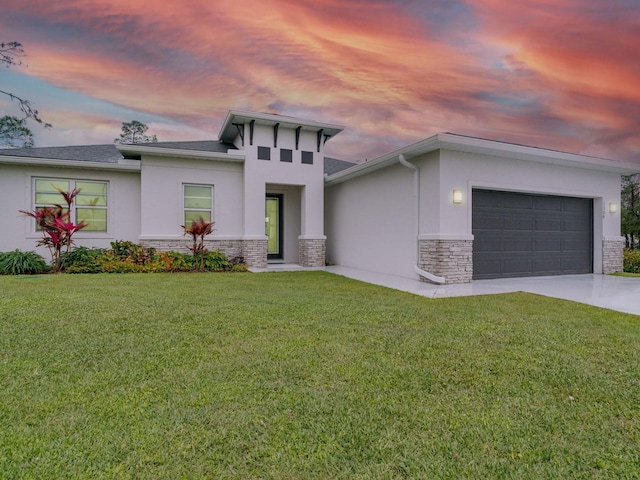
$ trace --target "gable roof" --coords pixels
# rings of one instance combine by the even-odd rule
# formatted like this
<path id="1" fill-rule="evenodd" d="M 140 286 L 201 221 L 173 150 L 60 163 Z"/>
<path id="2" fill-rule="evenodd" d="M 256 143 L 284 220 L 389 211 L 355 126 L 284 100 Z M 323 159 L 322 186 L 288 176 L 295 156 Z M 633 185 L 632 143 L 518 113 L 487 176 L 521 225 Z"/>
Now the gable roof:
<path id="1" fill-rule="evenodd" d="M 521 160 L 564 166 L 576 167 L 593 170 L 606 171 L 623 175 L 640 172 L 640 167 L 637 165 L 594 157 L 498 141 L 466 136 L 450 133 L 440 133 L 366 162 L 358 164 L 329 176 L 326 180 L 326 185 L 333 185 L 381 169 L 399 162 L 399 154 L 403 155 L 409 160 L 434 151 L 441 150 L 457 151 Z"/>

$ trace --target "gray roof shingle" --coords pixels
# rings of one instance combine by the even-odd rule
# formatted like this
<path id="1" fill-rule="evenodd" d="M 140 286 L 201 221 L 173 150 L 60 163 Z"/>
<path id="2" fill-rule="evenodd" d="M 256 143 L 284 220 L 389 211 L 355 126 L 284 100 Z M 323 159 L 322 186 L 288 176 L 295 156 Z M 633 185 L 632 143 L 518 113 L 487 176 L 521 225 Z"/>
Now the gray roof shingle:
<path id="1" fill-rule="evenodd" d="M 116 163 L 123 158 L 122 154 L 117 150 L 114 144 L 104 145 L 87 145 L 52 147 L 38 147 L 11 149 L 0 149 L 0 155 L 33 158 L 80 161 L 111 163 Z M 160 142 L 147 145 L 151 147 L 184 150 L 224 153 L 237 148 L 232 144 L 214 140 L 208 141 Z M 324 162 L 324 173 L 330 175 L 355 165 L 354 163 L 333 158 L 325 157 Z"/>
<path id="2" fill-rule="evenodd" d="M 350 162 L 329 157 L 325 157 L 324 162 L 324 174 L 331 175 L 356 165 L 356 163 Z"/>

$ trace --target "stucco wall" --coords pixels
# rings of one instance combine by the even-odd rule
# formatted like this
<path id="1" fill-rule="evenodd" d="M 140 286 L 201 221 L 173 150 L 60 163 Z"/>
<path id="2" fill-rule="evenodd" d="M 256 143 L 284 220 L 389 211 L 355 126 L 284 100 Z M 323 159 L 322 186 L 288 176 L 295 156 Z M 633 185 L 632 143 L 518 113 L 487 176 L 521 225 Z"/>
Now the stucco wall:
<path id="1" fill-rule="evenodd" d="M 412 173 L 408 168 L 395 165 L 343 183 L 328 187 L 325 193 L 325 211 L 327 239 L 327 261 L 334 264 L 374 271 L 379 271 L 412 278 L 416 277 L 413 273 L 417 247 L 414 235 L 413 215 Z"/>
<path id="2" fill-rule="evenodd" d="M 41 238 L 41 234 L 35 231 L 35 222 L 19 213 L 19 210 L 34 210 L 33 178 L 50 178 L 109 181 L 108 204 L 108 229 L 107 233 L 79 231 L 74 236 L 76 245 L 91 247 L 109 247 L 110 241 L 123 240 L 137 241 L 140 230 L 140 174 L 136 172 L 120 172 L 65 168 L 35 167 L 16 165 L 0 165 L 0 201 L 7 212 L 0 233 L 0 251 L 7 251 L 15 249 L 28 250 L 35 250 L 49 260 L 49 251 L 45 248 L 36 248 L 37 241 Z"/>
<path id="3" fill-rule="evenodd" d="M 476 188 L 592 198 L 594 206 L 594 273 L 603 273 L 603 240 L 616 241 L 620 236 L 620 213 L 610 214 L 607 207 L 611 201 L 620 205 L 620 174 L 587 169 L 446 150 L 440 150 L 409 160 L 420 169 L 420 181 L 419 240 L 425 241 L 469 242 L 473 240 L 472 229 L 472 190 Z M 331 263 L 415 278 L 412 267 L 414 261 L 413 212 L 411 170 L 397 164 L 329 187 L 325 191 L 326 203 L 327 258 Z M 452 203 L 453 189 L 463 189 L 463 202 L 459 204 Z"/>
<path id="4" fill-rule="evenodd" d="M 193 160 L 177 158 L 151 157 L 144 156 L 142 161 L 141 182 L 141 240 L 184 238 L 181 226 L 184 224 L 183 184 L 213 185 L 213 220 L 215 224 L 212 238 L 241 240 L 243 233 L 243 163 L 238 163 L 204 160 Z"/>

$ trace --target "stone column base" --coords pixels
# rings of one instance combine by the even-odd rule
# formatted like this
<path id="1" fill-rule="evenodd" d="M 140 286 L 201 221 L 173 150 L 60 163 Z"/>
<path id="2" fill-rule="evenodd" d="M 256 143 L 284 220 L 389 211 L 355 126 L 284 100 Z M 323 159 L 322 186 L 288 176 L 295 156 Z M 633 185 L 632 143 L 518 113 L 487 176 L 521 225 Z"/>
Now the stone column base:
<path id="1" fill-rule="evenodd" d="M 603 274 L 615 273 L 623 271 L 623 252 L 625 244 L 623 237 L 617 237 L 613 238 L 604 238 L 602 244 L 602 270 Z"/>
<path id="2" fill-rule="evenodd" d="M 437 276 L 444 277 L 447 284 L 468 283 L 472 281 L 473 269 L 473 240 L 419 239 L 419 267 L 424 270 Z M 428 282 L 424 277 L 420 277 L 421 281 Z"/>
<path id="3" fill-rule="evenodd" d="M 325 267 L 325 258 L 326 248 L 325 244 L 326 240 L 325 238 L 298 238 L 298 262 L 301 267 Z"/>
<path id="4" fill-rule="evenodd" d="M 267 268 L 267 238 L 262 239 L 242 239 L 242 255 L 244 258 L 246 265 L 250 268 Z"/>

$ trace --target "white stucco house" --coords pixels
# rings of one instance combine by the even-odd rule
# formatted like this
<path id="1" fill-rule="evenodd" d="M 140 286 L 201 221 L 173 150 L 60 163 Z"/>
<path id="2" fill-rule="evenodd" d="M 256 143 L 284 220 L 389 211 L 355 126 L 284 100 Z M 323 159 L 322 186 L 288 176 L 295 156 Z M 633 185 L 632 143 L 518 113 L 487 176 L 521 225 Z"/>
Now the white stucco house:
<path id="1" fill-rule="evenodd" d="M 40 236 L 33 221 L 18 212 L 58 201 L 54 187 L 82 189 L 74 207 L 74 220 L 86 220 L 90 225 L 75 235 L 76 245 L 107 247 L 113 240 L 128 240 L 165 250 L 186 250 L 187 244 L 181 226 L 200 215 L 215 222 L 215 231 L 208 239 L 209 248 L 218 248 L 229 257 L 242 256 L 252 269 L 266 268 L 270 262 L 294 263 L 306 267 L 323 267 L 325 262 L 440 283 L 462 283 L 484 278 L 581 273 L 607 273 L 621 270 L 623 241 L 620 235 L 620 175 L 639 172 L 638 166 L 591 157 L 450 134 L 439 134 L 359 165 L 324 157 L 325 143 L 343 130 L 343 126 L 272 114 L 230 110 L 216 140 L 125 145 L 100 145 L 0 150 L 0 200 L 8 215 L 0 232 L 0 250 L 33 250 Z"/>

